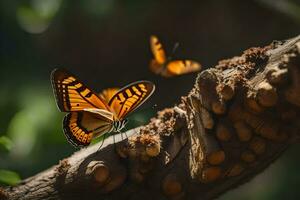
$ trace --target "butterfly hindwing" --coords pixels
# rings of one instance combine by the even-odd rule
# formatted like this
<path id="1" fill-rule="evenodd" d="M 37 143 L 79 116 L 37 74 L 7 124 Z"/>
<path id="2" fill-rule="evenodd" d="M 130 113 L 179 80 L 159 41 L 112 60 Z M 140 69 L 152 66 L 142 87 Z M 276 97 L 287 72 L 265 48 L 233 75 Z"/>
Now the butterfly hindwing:
<path id="1" fill-rule="evenodd" d="M 73 75 L 63 69 L 55 69 L 51 74 L 51 79 L 57 104 L 60 110 L 64 112 L 77 111 L 81 111 L 85 109 L 92 108 L 96 108 L 109 110 L 108 105 L 96 94 L 87 87 Z"/>
<path id="2" fill-rule="evenodd" d="M 120 88 L 109 88 L 102 90 L 102 92 L 98 94 L 100 95 L 98 96 L 101 96 L 103 100 L 104 99 L 108 104 L 110 100 L 117 92 L 118 92 Z"/>
<path id="3" fill-rule="evenodd" d="M 152 83 L 148 81 L 138 81 L 133 83 L 126 86 L 118 91 L 112 98 L 109 102 L 109 105 L 114 112 L 118 119 L 122 119 L 124 118 L 130 113 L 136 109 L 148 99 L 154 91 L 156 86 Z"/>
<path id="4" fill-rule="evenodd" d="M 77 147 L 81 147 L 88 146 L 93 138 L 99 136 L 103 135 L 111 130 L 112 126 L 111 122 L 105 118 L 101 117 L 101 115 L 98 115 L 94 113 L 82 111 L 78 111 L 80 112 L 72 112 L 67 114 L 64 118 L 63 125 L 64 133 L 69 142 L 73 145 Z"/>

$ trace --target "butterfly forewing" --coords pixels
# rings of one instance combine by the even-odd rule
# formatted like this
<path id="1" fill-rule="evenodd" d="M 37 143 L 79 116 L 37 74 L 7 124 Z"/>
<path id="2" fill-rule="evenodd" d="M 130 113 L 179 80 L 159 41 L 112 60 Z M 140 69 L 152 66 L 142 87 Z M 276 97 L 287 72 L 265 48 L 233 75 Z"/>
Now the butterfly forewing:
<path id="1" fill-rule="evenodd" d="M 110 131 L 112 127 L 112 123 L 108 119 L 94 113 L 82 111 L 78 112 L 72 112 L 67 114 L 64 119 L 63 124 L 64 129 L 64 133 L 66 137 L 70 143 L 77 147 L 81 147 L 88 146 L 93 138 L 105 134 L 105 133 Z"/>
<path id="2" fill-rule="evenodd" d="M 96 94 L 87 87 L 80 81 L 76 77 L 65 70 L 61 69 L 55 69 L 51 75 L 51 79 L 57 104 L 60 110 L 64 112 L 75 111 L 81 111 L 88 108 L 97 108 L 109 110 L 108 105 Z"/>
<path id="3" fill-rule="evenodd" d="M 118 119 L 122 119 L 126 117 L 129 113 L 133 112 L 136 109 L 149 98 L 154 91 L 156 86 L 152 83 L 148 81 L 139 81 L 128 85 L 125 87 L 119 90 L 112 98 L 109 102 L 109 105 L 114 112 Z"/>
<path id="4" fill-rule="evenodd" d="M 166 55 L 161 43 L 160 42 L 156 36 L 152 35 L 150 38 L 150 42 L 151 50 L 154 56 L 154 60 L 159 64 L 161 65 L 165 63 L 167 59 L 166 60 Z"/>

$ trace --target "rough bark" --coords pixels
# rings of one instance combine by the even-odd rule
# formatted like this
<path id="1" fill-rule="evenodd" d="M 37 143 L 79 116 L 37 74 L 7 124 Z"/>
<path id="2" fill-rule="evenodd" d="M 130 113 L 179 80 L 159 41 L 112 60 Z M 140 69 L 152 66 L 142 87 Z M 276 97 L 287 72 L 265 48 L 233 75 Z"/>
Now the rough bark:
<path id="1" fill-rule="evenodd" d="M 252 48 L 247 50 L 240 56 L 221 61 L 214 67 L 201 72 L 198 76 L 194 86 L 189 94 L 183 97 L 178 105 L 159 112 L 157 117 L 153 118 L 148 125 L 129 131 L 130 138 L 115 145 L 109 143 L 97 152 L 99 144 L 79 151 L 49 169 L 23 181 L 18 186 L 5 188 L 0 190 L 0 198 L 32 200 L 103 199 L 212 199 L 225 192 L 249 180 L 266 168 L 286 150 L 288 146 L 299 141 L 300 131 L 300 36 L 284 41 L 277 41 L 263 48 Z"/>

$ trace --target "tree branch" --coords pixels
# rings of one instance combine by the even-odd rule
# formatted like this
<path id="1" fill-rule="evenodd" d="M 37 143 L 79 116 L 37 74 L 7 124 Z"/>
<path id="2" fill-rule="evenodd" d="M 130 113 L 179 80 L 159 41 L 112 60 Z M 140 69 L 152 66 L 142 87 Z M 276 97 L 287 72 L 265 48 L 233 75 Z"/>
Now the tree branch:
<path id="1" fill-rule="evenodd" d="M 0 190 L 0 198 L 32 200 L 63 199 L 136 199 L 212 199 L 228 190 L 244 183 L 262 171 L 283 153 L 290 144 L 298 142 L 300 131 L 300 36 L 286 41 L 276 42 L 262 48 L 252 48 L 245 51 L 241 56 L 221 61 L 214 67 L 200 73 L 192 90 L 187 96 L 183 97 L 179 105 L 161 111 L 148 125 L 128 131 L 129 139 L 114 145 L 109 143 L 97 152 L 99 144 L 83 149 L 49 169 L 23 181 L 19 185 Z"/>

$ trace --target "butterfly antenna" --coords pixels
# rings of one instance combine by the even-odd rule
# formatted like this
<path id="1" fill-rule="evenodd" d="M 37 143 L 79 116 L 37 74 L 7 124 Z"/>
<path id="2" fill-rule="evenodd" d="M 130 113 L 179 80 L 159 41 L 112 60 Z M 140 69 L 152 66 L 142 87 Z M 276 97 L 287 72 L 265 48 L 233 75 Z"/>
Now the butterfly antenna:
<path id="1" fill-rule="evenodd" d="M 178 48 L 179 46 L 179 42 L 176 42 L 174 45 L 172 52 L 172 54 L 174 54 Z"/>
<path id="2" fill-rule="evenodd" d="M 169 57 L 169 60 L 171 60 L 179 46 L 179 42 L 176 42 L 174 45 L 174 46 L 171 53 Z"/>

